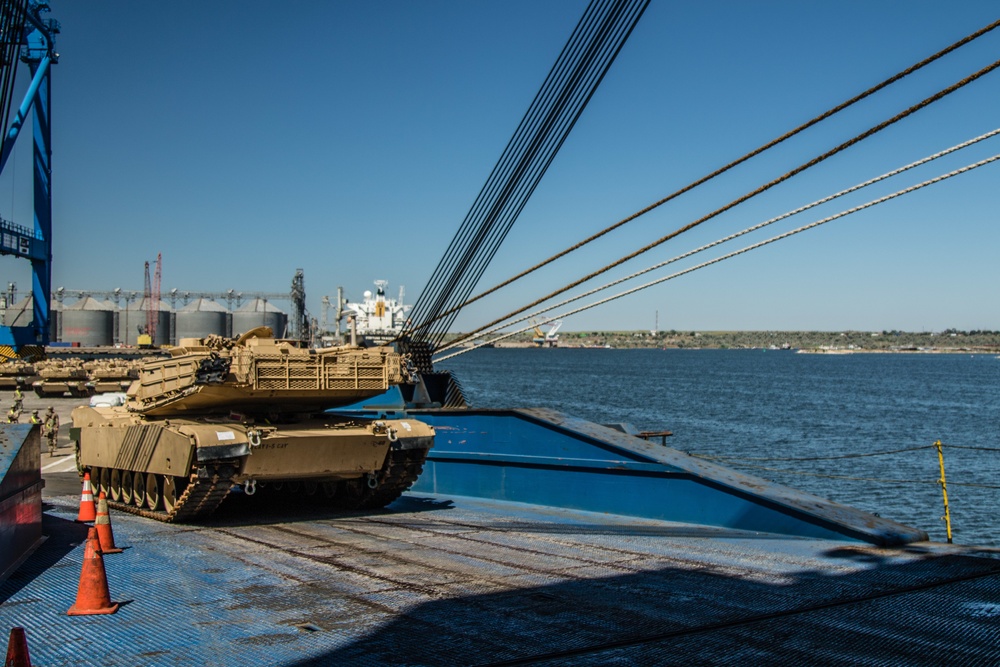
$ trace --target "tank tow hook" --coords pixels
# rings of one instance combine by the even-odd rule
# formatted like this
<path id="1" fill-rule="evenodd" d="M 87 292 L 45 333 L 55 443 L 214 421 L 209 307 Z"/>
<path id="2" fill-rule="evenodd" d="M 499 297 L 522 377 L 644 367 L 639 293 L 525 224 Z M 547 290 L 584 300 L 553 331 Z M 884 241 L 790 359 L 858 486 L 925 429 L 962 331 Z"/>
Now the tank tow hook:
<path id="1" fill-rule="evenodd" d="M 366 480 L 367 486 L 371 489 L 376 489 L 379 485 L 379 481 L 376 475 L 372 473 L 368 473 L 366 476 Z"/>
<path id="2" fill-rule="evenodd" d="M 261 434 L 259 430 L 251 429 L 246 431 L 247 439 L 251 449 L 261 446 Z"/>
<path id="3" fill-rule="evenodd" d="M 244 492 L 247 496 L 251 496 L 255 494 L 257 489 L 257 483 L 255 479 L 248 479 L 244 484 Z"/>
<path id="4" fill-rule="evenodd" d="M 398 439 L 398 435 L 395 429 L 394 429 L 383 421 L 375 421 L 373 427 L 373 434 L 378 435 L 385 434 L 389 442 L 396 442 Z"/>

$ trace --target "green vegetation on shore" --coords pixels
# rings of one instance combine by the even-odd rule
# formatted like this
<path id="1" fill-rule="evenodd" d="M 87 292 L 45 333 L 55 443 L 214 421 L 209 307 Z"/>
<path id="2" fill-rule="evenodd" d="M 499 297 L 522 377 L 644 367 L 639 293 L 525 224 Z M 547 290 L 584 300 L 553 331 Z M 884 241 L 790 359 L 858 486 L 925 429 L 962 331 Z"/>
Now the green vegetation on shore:
<path id="1" fill-rule="evenodd" d="M 895 352 L 918 351 L 999 353 L 1000 349 L 1000 331 L 960 331 L 951 329 L 942 332 L 858 331 L 821 332 L 815 331 L 617 331 L 559 332 L 558 347 L 656 348 L 719 349 L 792 349 L 821 352 Z M 498 343 L 497 347 L 519 347 L 532 346 L 531 335 L 525 334 Z"/>

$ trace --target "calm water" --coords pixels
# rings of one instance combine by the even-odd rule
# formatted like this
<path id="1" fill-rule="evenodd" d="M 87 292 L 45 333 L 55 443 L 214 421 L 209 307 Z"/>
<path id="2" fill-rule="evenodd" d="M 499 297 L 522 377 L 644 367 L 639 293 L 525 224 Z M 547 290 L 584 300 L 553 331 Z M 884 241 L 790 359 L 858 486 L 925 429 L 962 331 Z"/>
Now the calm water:
<path id="1" fill-rule="evenodd" d="M 731 458 L 726 465 L 924 529 L 937 541 L 946 539 L 936 451 L 928 449 L 890 455 L 825 461 L 745 461 L 750 457 L 808 457 L 877 452 L 930 445 L 938 438 L 943 441 L 954 539 L 958 543 L 1000 545 L 1000 489 L 964 485 L 1000 486 L 1000 360 L 990 355 L 861 354 L 853 355 L 819 355 L 772 351 L 555 349 L 483 349 L 451 359 L 441 365 L 459 376 L 474 407 L 549 407 L 601 423 L 628 422 L 643 430 L 672 429 L 671 446 L 691 453 Z M 904 482 L 830 479 L 829 475 Z M 992 448 L 997 451 L 961 449 L 946 445 Z"/>

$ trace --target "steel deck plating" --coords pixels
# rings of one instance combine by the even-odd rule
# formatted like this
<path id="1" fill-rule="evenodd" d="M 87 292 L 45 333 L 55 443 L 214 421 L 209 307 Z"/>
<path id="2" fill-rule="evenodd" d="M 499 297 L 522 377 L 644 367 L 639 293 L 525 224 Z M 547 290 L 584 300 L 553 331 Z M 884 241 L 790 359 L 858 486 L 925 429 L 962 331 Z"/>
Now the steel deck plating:
<path id="1" fill-rule="evenodd" d="M 973 549 L 926 543 L 884 549 L 845 541 L 795 537 L 460 497 L 408 493 L 384 512 L 332 517 L 311 510 L 283 511 L 262 508 L 248 519 L 245 508 L 233 507 L 201 526 L 168 525 L 114 513 L 115 541 L 127 551 L 104 558 L 112 599 L 125 604 L 112 616 L 68 618 L 80 574 L 85 527 L 74 523 L 77 497 L 49 497 L 44 519 L 48 539 L 19 571 L 0 587 L 0 619 L 3 627 L 25 626 L 34 663 L 40 665 L 359 665 L 800 663 L 883 664 L 1000 664 L 1000 562 Z"/>

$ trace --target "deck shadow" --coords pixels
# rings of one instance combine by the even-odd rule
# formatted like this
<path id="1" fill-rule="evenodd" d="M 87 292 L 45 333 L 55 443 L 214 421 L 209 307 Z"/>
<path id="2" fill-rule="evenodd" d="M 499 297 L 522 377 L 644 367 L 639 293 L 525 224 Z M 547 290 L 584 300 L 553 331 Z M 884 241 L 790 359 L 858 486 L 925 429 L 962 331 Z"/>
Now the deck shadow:
<path id="1" fill-rule="evenodd" d="M 9 578 L 0 585 L 0 605 L 5 602 L 23 588 L 28 585 L 47 570 L 58 563 L 70 552 L 86 541 L 89 525 L 61 518 L 47 512 L 42 513 L 42 531 L 46 539 Z M 57 507 L 46 503 L 42 507 L 49 509 Z"/>
<path id="2" fill-rule="evenodd" d="M 670 567 L 650 571 L 429 601 L 379 624 L 369 620 L 362 637 L 311 658 L 283 664 L 287 667 L 318 667 L 328 665 L 543 665 L 840 664 L 991 664 L 1000 658 L 1000 630 L 979 601 L 1000 595 L 1000 563 L 953 554 L 899 563 L 887 558 L 869 560 L 870 568 L 845 574 L 828 570 L 802 571 L 780 584 L 717 572 Z M 307 623 L 313 632 L 337 634 L 352 627 L 351 618 L 311 617 Z"/>
<path id="3" fill-rule="evenodd" d="M 241 493 L 231 493 L 212 515 L 197 523 L 197 525 L 216 527 L 231 527 L 293 523 L 330 519 L 405 513 L 434 512 L 448 510 L 454 506 L 452 501 L 407 496 L 405 494 L 385 508 L 373 510 L 345 511 L 317 504 L 304 497 L 270 498 L 259 495 L 249 497 Z"/>

